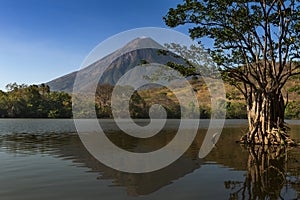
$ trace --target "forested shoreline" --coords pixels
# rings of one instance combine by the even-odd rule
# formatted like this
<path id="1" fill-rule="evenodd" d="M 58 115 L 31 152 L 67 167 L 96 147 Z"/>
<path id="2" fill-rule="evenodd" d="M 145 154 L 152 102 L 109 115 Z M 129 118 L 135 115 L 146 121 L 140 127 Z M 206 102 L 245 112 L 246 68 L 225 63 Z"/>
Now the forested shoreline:
<path id="1" fill-rule="evenodd" d="M 72 118 L 72 106 L 71 97 L 68 93 L 62 92 L 50 91 L 50 87 L 44 84 L 38 85 L 31 85 L 29 86 L 24 84 L 20 85 L 13 83 L 6 86 L 7 93 L 0 90 L 0 117 L 3 118 Z"/>
<path id="2" fill-rule="evenodd" d="M 7 93 L 0 90 L 0 118 L 72 118 L 72 99 L 71 95 L 65 92 L 51 91 L 51 88 L 47 84 L 35 85 L 20 85 L 13 83 L 6 86 Z M 145 96 L 145 92 L 140 95 L 139 93 L 135 92 L 130 102 L 130 113 L 132 118 L 149 118 L 148 111 L 152 103 L 159 103 L 164 106 L 168 114 L 168 118 L 180 118 L 180 107 L 177 102 L 172 101 L 166 94 L 158 89 L 160 93 L 155 95 L 155 98 L 160 100 L 153 102 L 149 101 L 144 101 L 144 99 L 149 99 L 149 96 Z M 110 96 L 114 86 L 106 85 L 102 85 L 98 87 L 95 97 L 95 108 L 98 118 L 113 118 L 110 107 Z M 245 103 L 238 98 L 233 92 L 227 94 L 226 106 L 227 110 L 226 117 L 228 119 L 247 119 L 247 112 Z M 286 119 L 300 119 L 300 100 L 293 100 L 288 103 L 286 109 Z M 210 105 L 199 105 L 200 115 L 201 119 L 210 118 Z M 82 114 L 83 119 L 87 117 L 83 109 Z M 85 102 L 88 104 L 91 102 Z"/>

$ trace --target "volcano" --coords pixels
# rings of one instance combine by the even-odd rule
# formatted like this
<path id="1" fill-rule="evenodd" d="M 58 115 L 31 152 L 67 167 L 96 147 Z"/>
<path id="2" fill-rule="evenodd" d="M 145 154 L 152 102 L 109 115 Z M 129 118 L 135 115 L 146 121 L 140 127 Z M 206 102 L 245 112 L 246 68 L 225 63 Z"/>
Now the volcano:
<path id="1" fill-rule="evenodd" d="M 99 84 L 104 84 L 115 85 L 119 78 L 131 69 L 144 63 L 153 63 L 166 64 L 170 62 L 181 64 L 185 63 L 184 59 L 174 55 L 173 53 L 169 54 L 165 54 L 159 53 L 161 50 L 166 51 L 166 48 L 161 45 L 157 42 L 151 38 L 147 37 L 140 37 L 131 41 L 124 46 L 114 52 L 99 60 L 80 70 L 80 72 L 86 74 L 89 76 L 88 80 L 94 80 L 99 79 L 99 77 L 102 72 L 102 66 L 98 64 L 104 59 L 110 63 L 99 81 Z M 68 74 L 61 77 L 55 79 L 47 83 L 53 91 L 62 91 L 72 93 L 74 83 L 78 70 Z M 89 81 L 82 80 L 81 87 L 89 88 Z"/>

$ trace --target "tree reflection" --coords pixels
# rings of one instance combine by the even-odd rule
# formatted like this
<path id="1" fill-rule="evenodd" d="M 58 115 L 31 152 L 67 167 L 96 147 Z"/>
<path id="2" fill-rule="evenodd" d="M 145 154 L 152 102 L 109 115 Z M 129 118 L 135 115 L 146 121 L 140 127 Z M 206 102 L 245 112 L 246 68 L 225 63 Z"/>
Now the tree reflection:
<path id="1" fill-rule="evenodd" d="M 281 195 L 281 191 L 286 183 L 286 165 L 287 153 L 288 149 L 283 146 L 248 146 L 247 149 L 249 153 L 246 176 L 244 183 L 232 181 L 225 181 L 225 187 L 229 189 L 236 191 L 231 193 L 229 199 L 284 199 Z"/>
<path id="2" fill-rule="evenodd" d="M 68 160 L 72 162 L 72 166 L 86 168 L 87 173 L 94 173 L 93 179 L 99 179 L 99 188 L 105 183 L 102 180 L 108 181 L 105 186 L 121 187 L 126 190 L 129 196 L 145 196 L 156 193 L 166 186 L 171 185 L 178 180 L 183 179 L 181 183 L 174 185 L 174 188 L 180 187 L 183 182 L 187 188 L 196 184 L 198 189 L 194 192 L 191 188 L 191 195 L 210 194 L 210 188 L 214 193 L 216 189 L 207 183 L 205 175 L 209 176 L 215 170 L 220 170 L 224 167 L 233 171 L 234 173 L 229 172 L 223 176 L 219 176 L 219 174 L 213 174 L 210 178 L 214 179 L 215 183 L 225 182 L 226 191 L 222 190 L 218 197 L 225 197 L 231 199 L 296 199 L 300 194 L 300 152 L 298 147 L 290 148 L 286 148 L 282 146 L 261 146 L 245 147 L 241 148 L 238 144 L 232 144 L 233 138 L 240 133 L 240 127 L 235 128 L 226 128 L 222 134 L 216 148 L 203 160 L 198 158 L 198 153 L 205 135 L 205 129 L 200 129 L 198 134 L 191 146 L 184 155 L 175 162 L 167 167 L 150 173 L 141 174 L 127 173 L 121 172 L 110 168 L 104 165 L 90 155 L 83 145 L 80 139 L 76 133 L 20 133 L 4 135 L 0 135 L 0 153 L 12 154 L 13 156 L 44 155 L 54 157 L 60 160 Z M 172 130 L 166 130 L 152 138 L 142 139 L 137 139 L 125 134 L 121 134 L 117 131 L 107 132 L 108 138 L 119 147 L 132 152 L 149 152 L 159 149 L 167 144 L 171 141 L 176 133 Z M 166 188 L 161 194 L 171 190 L 167 190 L 171 188 Z M 240 175 L 245 173 L 245 177 L 240 178 Z M 105 128 L 109 129 L 111 125 L 106 125 Z M 231 177 L 226 181 L 227 174 Z M 189 174 L 194 174 L 185 178 L 184 177 Z M 73 180 L 73 177 L 67 180 Z"/>
<path id="3" fill-rule="evenodd" d="M 97 172 L 97 180 L 111 180 L 111 186 L 122 186 L 126 188 L 128 195 L 133 196 L 147 195 L 159 190 L 165 186 L 174 183 L 172 182 L 183 177 L 187 174 L 191 173 L 202 166 L 203 160 L 198 158 L 198 146 L 194 142 L 190 149 L 180 158 L 170 165 L 162 169 L 148 173 L 127 173 L 116 170 L 106 166 L 97 160 L 86 150 L 77 134 L 68 133 L 62 134 L 48 133 L 50 134 L 20 134 L 0 135 L 0 153 L 1 149 L 9 153 L 20 155 L 36 155 L 34 154 L 51 155 L 64 160 L 70 160 L 78 167 L 85 167 L 89 168 L 88 172 Z M 139 151 L 144 152 L 147 150 L 165 145 L 173 138 L 174 131 L 165 131 L 164 134 L 158 134 L 156 139 L 152 138 L 147 141 L 137 140 L 123 134 L 119 134 L 116 132 L 108 134 L 109 138 L 119 146 L 129 151 Z"/>

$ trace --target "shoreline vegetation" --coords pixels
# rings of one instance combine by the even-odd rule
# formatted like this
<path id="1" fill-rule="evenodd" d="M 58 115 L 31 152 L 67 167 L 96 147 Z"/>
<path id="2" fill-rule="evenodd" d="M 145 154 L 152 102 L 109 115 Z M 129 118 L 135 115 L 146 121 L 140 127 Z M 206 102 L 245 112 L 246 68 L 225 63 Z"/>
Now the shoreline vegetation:
<path id="1" fill-rule="evenodd" d="M 12 83 L 6 86 L 7 93 L 0 90 L 0 118 L 72 118 L 72 96 L 65 92 L 51 91 L 51 89 L 47 84 L 35 85 L 29 85 Z M 165 107 L 169 119 L 176 119 L 180 118 L 180 107 L 174 94 L 167 88 L 163 87 L 159 88 L 150 88 L 138 91 L 133 94 L 130 101 L 130 113 L 132 118 L 149 118 L 148 111 L 152 104 L 159 104 Z M 228 84 L 225 84 L 226 91 L 226 102 L 219 103 L 226 103 L 226 119 L 247 119 L 247 112 L 246 105 L 242 96 L 238 91 Z M 114 88 L 112 85 L 104 84 L 98 86 L 95 96 L 95 109 L 98 118 L 108 119 L 113 118 L 110 107 L 110 100 L 111 94 Z M 288 82 L 287 92 L 289 92 L 289 101 L 286 106 L 285 115 L 285 119 L 300 119 L 300 89 L 297 78 Z M 199 103 L 200 115 L 201 119 L 210 119 L 210 102 L 208 90 L 204 82 L 199 79 L 192 79 L 190 82 L 196 93 Z M 88 118 L 89 114 L 82 110 L 80 114 L 83 118 Z M 88 104 L 92 102 L 81 101 Z"/>

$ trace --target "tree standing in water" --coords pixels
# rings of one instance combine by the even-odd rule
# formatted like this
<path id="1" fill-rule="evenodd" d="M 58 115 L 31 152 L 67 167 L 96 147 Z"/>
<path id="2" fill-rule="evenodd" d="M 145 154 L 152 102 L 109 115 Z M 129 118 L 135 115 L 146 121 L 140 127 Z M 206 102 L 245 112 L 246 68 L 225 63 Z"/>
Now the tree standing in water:
<path id="1" fill-rule="evenodd" d="M 246 135 L 241 138 L 241 142 L 249 144 L 285 144 L 292 145 L 296 143 L 289 138 L 284 121 L 284 112 L 286 104 L 282 90 L 285 84 L 289 78 L 300 73 L 300 64 L 299 60 L 300 56 L 300 2 L 296 0 L 282 1 L 284 0 L 254 0 L 250 1 L 242 0 L 186 0 L 175 8 L 170 8 L 167 14 L 164 18 L 166 24 L 171 27 L 176 27 L 180 25 L 193 24 L 189 31 L 190 35 L 193 39 L 208 38 L 213 40 L 213 47 L 209 51 L 214 61 L 219 65 L 223 72 L 224 78 L 233 85 L 244 95 L 247 105 L 249 129 Z"/>

